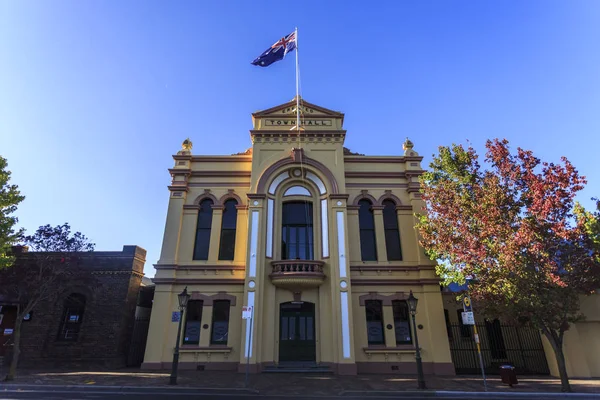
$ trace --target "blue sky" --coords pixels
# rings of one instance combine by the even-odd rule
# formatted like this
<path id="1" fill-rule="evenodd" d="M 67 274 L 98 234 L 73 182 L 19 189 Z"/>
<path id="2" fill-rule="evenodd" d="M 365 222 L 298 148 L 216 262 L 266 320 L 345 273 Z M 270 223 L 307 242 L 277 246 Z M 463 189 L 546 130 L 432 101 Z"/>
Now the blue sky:
<path id="1" fill-rule="evenodd" d="M 589 180 L 578 200 L 591 207 L 590 197 L 600 195 L 600 177 L 597 165 L 600 134 L 600 2 L 596 1 L 320 1 L 283 2 L 279 1 L 39 1 L 0 1 L 0 155 L 8 159 L 14 181 L 27 197 L 17 212 L 22 226 L 32 233 L 39 225 L 68 222 L 95 242 L 97 250 L 118 250 L 125 244 L 137 244 L 149 250 L 145 273 L 154 276 L 152 265 L 158 260 L 166 213 L 171 157 L 188 135 L 194 142 L 194 154 L 229 154 L 249 148 L 250 113 L 288 101 L 294 96 L 294 62 L 291 58 L 262 69 L 249 63 L 272 43 L 298 26 L 303 97 L 308 101 L 346 113 L 347 147 L 365 154 L 400 155 L 402 141 L 408 135 L 427 163 L 439 145 L 470 140 L 480 151 L 487 138 L 506 137 L 512 145 L 530 149 L 543 160 L 558 161 L 564 154 Z"/>

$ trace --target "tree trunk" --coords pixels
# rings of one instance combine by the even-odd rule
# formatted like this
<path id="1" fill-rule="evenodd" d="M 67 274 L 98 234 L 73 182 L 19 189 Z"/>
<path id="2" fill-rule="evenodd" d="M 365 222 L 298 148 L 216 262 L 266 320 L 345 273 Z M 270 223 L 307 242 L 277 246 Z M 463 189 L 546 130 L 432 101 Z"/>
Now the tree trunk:
<path id="1" fill-rule="evenodd" d="M 561 392 L 572 392 L 569 381 L 562 345 L 562 341 L 560 341 L 550 332 L 544 331 L 545 336 L 549 341 L 552 347 L 556 359 L 560 377 L 561 381 Z"/>
<path id="2" fill-rule="evenodd" d="M 15 323 L 13 334 L 13 339 L 14 341 L 12 358 L 8 373 L 5 380 L 10 381 L 14 380 L 16 373 L 20 351 L 20 339 L 21 329 L 23 318 L 23 314 L 18 312 Z"/>

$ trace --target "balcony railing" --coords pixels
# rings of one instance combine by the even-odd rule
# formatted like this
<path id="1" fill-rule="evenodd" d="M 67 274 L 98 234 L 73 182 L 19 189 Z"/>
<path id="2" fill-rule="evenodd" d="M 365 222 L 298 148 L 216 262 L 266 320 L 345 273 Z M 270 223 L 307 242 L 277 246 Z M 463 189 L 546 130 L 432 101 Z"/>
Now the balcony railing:
<path id="1" fill-rule="evenodd" d="M 291 290 L 301 290 L 307 288 L 313 288 L 321 285 L 325 278 L 323 261 L 309 260 L 283 260 L 279 261 L 271 261 L 272 271 L 270 275 L 272 283 L 276 286 Z"/>

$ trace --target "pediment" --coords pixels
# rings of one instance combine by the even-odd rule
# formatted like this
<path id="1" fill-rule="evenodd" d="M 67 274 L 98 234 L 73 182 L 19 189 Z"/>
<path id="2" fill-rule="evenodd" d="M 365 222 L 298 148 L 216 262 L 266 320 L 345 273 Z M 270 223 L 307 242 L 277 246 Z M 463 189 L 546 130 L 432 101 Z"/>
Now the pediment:
<path id="1" fill-rule="evenodd" d="M 291 117 L 296 115 L 296 99 L 293 99 L 286 103 L 264 110 L 253 113 L 252 116 L 256 118 L 278 116 L 278 117 L 287 116 Z M 325 116 L 330 117 L 343 118 L 345 114 L 335 111 L 313 104 L 301 99 L 300 104 L 300 109 L 305 117 L 316 116 L 324 117 Z"/>
<path id="2" fill-rule="evenodd" d="M 252 116 L 255 129 L 288 129 L 296 124 L 296 106 L 297 108 L 296 97 L 288 102 L 271 108 L 253 113 Z M 340 112 L 332 110 L 313 104 L 301 99 L 300 102 L 300 108 L 303 128 L 325 129 L 327 130 L 336 129 L 334 130 L 342 129 L 344 114 Z"/>

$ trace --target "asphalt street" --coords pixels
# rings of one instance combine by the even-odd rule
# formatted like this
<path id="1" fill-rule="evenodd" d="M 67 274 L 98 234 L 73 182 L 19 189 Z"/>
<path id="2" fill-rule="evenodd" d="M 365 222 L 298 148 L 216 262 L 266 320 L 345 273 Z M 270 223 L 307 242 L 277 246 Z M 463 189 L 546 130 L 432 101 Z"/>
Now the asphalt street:
<path id="1" fill-rule="evenodd" d="M 509 397 L 477 394 L 470 396 L 463 394 L 455 396 L 441 396 L 433 393 L 417 394 L 411 393 L 381 396 L 330 396 L 308 397 L 280 396 L 271 396 L 251 394 L 239 394 L 189 393 L 181 393 L 173 392 L 157 394 L 140 392 L 100 392 L 74 391 L 70 390 L 61 392 L 57 391 L 0 391 L 0 400 L 36 399 L 53 400 L 88 400 L 97 399 L 120 400 L 148 400 L 181 399 L 192 400 L 196 399 L 209 400 L 238 399 L 248 400 L 261 399 L 277 400 L 292 399 L 326 399 L 330 400 L 335 398 L 352 399 L 386 400 L 393 399 L 411 399 L 416 400 L 438 398 L 450 398 L 466 400 L 475 399 L 483 399 L 496 400 L 509 398 L 515 400 L 548 399 L 545 395 L 535 396 L 529 395 L 522 397 L 513 394 Z M 590 398 L 594 397 L 576 397 L 578 398 Z"/>

